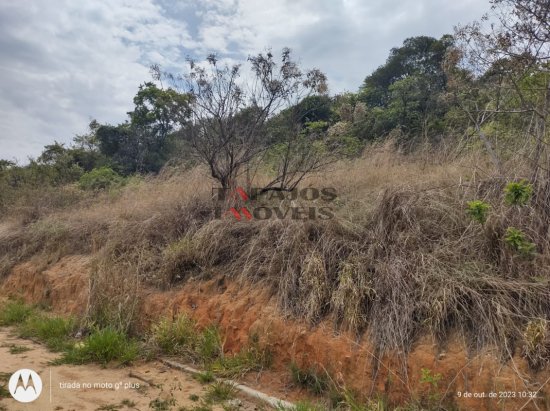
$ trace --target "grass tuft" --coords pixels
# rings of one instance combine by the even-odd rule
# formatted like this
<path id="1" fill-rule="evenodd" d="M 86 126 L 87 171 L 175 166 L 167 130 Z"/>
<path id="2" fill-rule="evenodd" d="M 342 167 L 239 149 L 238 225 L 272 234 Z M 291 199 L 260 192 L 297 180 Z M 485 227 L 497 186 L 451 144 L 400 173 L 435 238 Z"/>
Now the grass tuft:
<path id="1" fill-rule="evenodd" d="M 65 353 L 59 361 L 61 363 L 75 364 L 98 363 L 106 365 L 112 362 L 116 362 L 124 365 L 133 362 L 138 356 L 138 344 L 134 341 L 130 339 L 122 332 L 107 328 L 99 330 L 96 330 L 83 341 L 75 344 Z"/>
<path id="2" fill-rule="evenodd" d="M 33 310 L 32 306 L 27 305 L 21 301 L 7 301 L 4 306 L 0 308 L 0 325 L 3 326 L 20 325 L 32 314 Z"/>
<path id="3" fill-rule="evenodd" d="M 59 317 L 51 317 L 37 313 L 28 317 L 24 323 L 19 327 L 18 331 L 20 337 L 25 338 L 35 339 L 45 344 L 51 351 L 63 351 L 71 345 L 70 340 L 70 336 L 75 328 L 75 322 L 72 318 L 67 319 Z"/>
<path id="4" fill-rule="evenodd" d="M 226 401 L 235 398 L 237 393 L 237 389 L 234 384 L 222 381 L 218 381 L 213 383 L 209 386 L 205 395 L 206 400 L 211 403 L 218 403 Z"/>

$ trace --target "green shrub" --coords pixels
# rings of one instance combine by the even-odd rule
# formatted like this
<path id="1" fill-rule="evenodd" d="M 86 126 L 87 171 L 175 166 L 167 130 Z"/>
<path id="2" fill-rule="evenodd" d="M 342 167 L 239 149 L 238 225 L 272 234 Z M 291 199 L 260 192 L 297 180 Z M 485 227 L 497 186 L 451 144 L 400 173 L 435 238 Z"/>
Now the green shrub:
<path id="1" fill-rule="evenodd" d="M 5 326 L 21 324 L 32 314 L 33 308 L 27 305 L 20 301 L 8 301 L 0 310 L 0 325 Z"/>
<path id="2" fill-rule="evenodd" d="M 98 190 L 111 188 L 111 187 L 120 185 L 123 183 L 124 179 L 112 169 L 108 167 L 102 167 L 94 169 L 89 172 L 85 173 L 80 177 L 79 182 L 79 187 L 83 190 Z"/>
<path id="3" fill-rule="evenodd" d="M 470 216 L 473 219 L 481 224 L 485 223 L 487 219 L 490 206 L 489 204 L 483 201 L 479 200 L 475 200 L 467 203 L 467 212 Z"/>
<path id="4" fill-rule="evenodd" d="M 99 363 L 105 365 L 111 362 L 118 362 L 121 364 L 126 364 L 131 362 L 137 358 L 138 354 L 138 346 L 136 342 L 129 339 L 124 333 L 108 328 L 95 331 L 82 342 L 76 344 L 67 351 L 60 360 L 61 363 L 81 364 L 88 363 Z"/>
<path id="5" fill-rule="evenodd" d="M 536 250 L 536 245 L 533 243 L 527 240 L 523 232 L 516 228 L 512 227 L 508 227 L 504 238 L 505 242 L 513 249 L 521 255 L 527 257 L 531 257 L 535 254 Z"/>
<path id="6" fill-rule="evenodd" d="M 529 184 L 526 180 L 522 180 L 519 182 L 510 182 L 505 188 L 505 201 L 509 204 L 514 205 L 518 205 L 522 206 L 526 204 L 530 199 L 532 195 L 533 189 L 532 184 Z"/>

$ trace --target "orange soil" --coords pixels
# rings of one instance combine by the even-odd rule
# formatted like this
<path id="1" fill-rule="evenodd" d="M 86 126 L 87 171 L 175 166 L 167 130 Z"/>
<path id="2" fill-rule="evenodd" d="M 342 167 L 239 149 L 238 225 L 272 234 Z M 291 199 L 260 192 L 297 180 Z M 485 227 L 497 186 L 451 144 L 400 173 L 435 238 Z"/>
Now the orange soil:
<path id="1" fill-rule="evenodd" d="M 189 282 L 180 288 L 169 291 L 144 290 L 140 313 L 141 325 L 144 329 L 161 316 L 173 316 L 185 311 L 202 325 L 218 323 L 226 337 L 225 348 L 228 352 L 234 352 L 247 343 L 250 335 L 255 333 L 273 353 L 275 370 L 248 377 L 249 382 L 265 392 L 287 399 L 295 399 L 303 394 L 289 390 L 288 364 L 293 361 L 300 365 L 326 369 L 338 384 L 366 394 L 387 396 L 393 403 L 401 403 L 420 395 L 428 395 L 429 384 L 420 382 L 421 368 L 443 375 L 437 389 L 448 400 L 453 400 L 462 410 L 550 410 L 550 371 L 546 369 L 537 373 L 529 371 L 526 361 L 518 355 L 503 365 L 491 351 L 469 356 L 463 343 L 455 339 L 442 350 L 427 336 L 414 346 L 404 368 L 397 353 L 378 358 L 374 355 L 374 349 L 366 337 L 358 341 L 351 335 L 334 332 L 331 324 L 325 323 L 312 327 L 299 321 L 282 317 L 266 288 L 237 284 L 221 276 L 208 282 Z M 70 256 L 42 271 L 31 263 L 20 264 L 4 282 L 0 290 L 1 295 L 19 295 L 29 302 L 50 304 L 55 312 L 75 314 L 83 313 L 86 307 L 89 272 L 89 256 Z M 539 391 L 536 399 L 522 398 L 526 392 Z M 457 392 L 470 392 L 471 398 L 458 398 Z M 496 393 L 497 398 L 488 398 L 489 393 Z M 485 393 L 485 398 L 476 397 Z"/>

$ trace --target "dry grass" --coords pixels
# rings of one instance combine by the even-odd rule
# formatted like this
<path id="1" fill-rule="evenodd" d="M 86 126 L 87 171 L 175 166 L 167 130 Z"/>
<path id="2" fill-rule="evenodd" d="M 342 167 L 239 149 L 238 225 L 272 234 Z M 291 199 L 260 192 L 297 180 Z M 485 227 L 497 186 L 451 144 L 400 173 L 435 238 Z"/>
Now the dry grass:
<path id="1" fill-rule="evenodd" d="M 454 151 L 426 151 L 406 155 L 398 154 L 388 144 L 370 148 L 361 159 L 337 165 L 332 171 L 310 177 L 303 186 L 337 188 L 336 217 L 330 220 L 256 220 L 240 222 L 213 218 L 212 185 L 203 170 L 196 169 L 184 174 L 151 178 L 97 197 L 92 204 L 85 201 L 68 209 L 54 210 L 28 225 L 22 220 L 0 230 L 1 263 L 4 275 L 15 263 L 41 253 L 51 260 L 70 253 L 92 253 L 96 255 L 91 285 L 89 318 L 128 330 L 133 322 L 141 286 L 167 288 L 192 276 L 204 276 L 219 270 L 234 278 L 265 284 L 271 288 L 284 312 L 315 322 L 331 317 L 336 327 L 362 334 L 366 329 L 379 350 L 409 350 L 419 335 L 430 331 L 443 342 L 452 332 L 460 332 L 474 349 L 493 344 L 509 355 L 519 345 L 535 366 L 548 360 L 548 348 L 535 346 L 542 332 L 533 325 L 550 319 L 550 185 L 545 181 L 534 187 L 534 198 L 526 207 L 511 207 L 502 201 L 505 182 L 522 175 L 522 169 L 509 167 L 519 174 L 496 179 L 484 170 L 485 158 L 475 154 L 459 155 Z M 534 258 L 517 255 L 502 239 L 509 226 L 520 228 L 538 248 Z M 477 198 L 491 204 L 490 217 L 483 226 L 466 214 L 466 203 Z"/>

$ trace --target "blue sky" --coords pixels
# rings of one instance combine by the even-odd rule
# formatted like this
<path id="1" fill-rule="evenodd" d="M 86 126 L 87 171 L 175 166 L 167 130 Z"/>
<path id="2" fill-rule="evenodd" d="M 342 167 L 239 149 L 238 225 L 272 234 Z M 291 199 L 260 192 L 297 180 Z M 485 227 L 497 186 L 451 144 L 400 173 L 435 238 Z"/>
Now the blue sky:
<path id="1" fill-rule="evenodd" d="M 254 0 L 79 0 L 24 0 L 18 1 L 2 0 L 0 4 L 0 158 L 26 161 L 27 156 L 37 156 L 44 145 L 55 141 L 70 142 L 75 135 L 84 133 L 90 120 L 95 119 L 101 122 L 118 123 L 125 119 L 139 84 L 150 80 L 149 65 L 156 63 L 174 72 L 185 70 L 185 56 L 201 59 L 212 52 L 231 61 L 239 61 L 270 46 L 275 52 L 288 45 L 305 68 L 318 67 L 327 74 L 331 93 L 357 90 L 365 76 L 384 62 L 391 47 L 399 46 L 405 38 L 416 35 L 430 35 L 436 37 L 452 32 L 455 25 L 478 19 L 489 7 L 488 0 L 320 0 L 273 0 L 269 2 Z"/>

